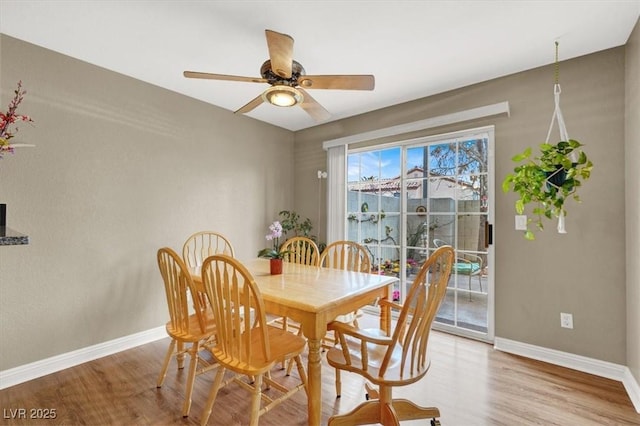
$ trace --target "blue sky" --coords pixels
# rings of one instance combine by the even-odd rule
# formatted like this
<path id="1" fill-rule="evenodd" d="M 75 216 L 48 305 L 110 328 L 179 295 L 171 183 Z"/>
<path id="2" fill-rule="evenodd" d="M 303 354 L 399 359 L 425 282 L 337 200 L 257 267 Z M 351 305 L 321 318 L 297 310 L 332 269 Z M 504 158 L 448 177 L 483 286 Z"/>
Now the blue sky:
<path id="1" fill-rule="evenodd" d="M 457 173 L 463 175 L 477 173 L 486 169 L 487 158 L 483 160 L 478 160 L 477 154 L 480 154 L 475 147 L 478 140 L 476 135 L 472 138 L 459 140 L 445 141 L 439 143 L 420 146 L 407 147 L 406 151 L 407 163 L 407 170 L 417 166 L 423 167 L 425 149 L 433 154 L 429 159 L 429 169 L 438 173 L 450 175 Z M 364 177 L 373 177 L 377 179 L 386 179 L 398 177 L 401 171 L 400 155 L 402 147 L 393 147 L 388 149 L 355 153 L 348 156 L 348 164 L 347 177 L 349 182 L 360 181 Z M 450 142 L 457 142 L 456 152 L 452 152 Z M 464 168 L 458 169 L 459 164 L 453 162 L 457 159 L 464 164 Z M 484 152 L 485 158 L 487 139 L 484 138 L 485 146 Z"/>
<path id="2" fill-rule="evenodd" d="M 401 150 L 399 147 L 378 151 L 363 152 L 349 155 L 348 169 L 347 173 L 348 181 L 358 181 L 364 176 L 368 177 L 373 176 L 383 178 L 393 178 L 400 175 L 400 158 Z M 407 162 L 408 168 L 416 166 L 421 166 L 423 162 L 423 147 L 407 149 Z"/>

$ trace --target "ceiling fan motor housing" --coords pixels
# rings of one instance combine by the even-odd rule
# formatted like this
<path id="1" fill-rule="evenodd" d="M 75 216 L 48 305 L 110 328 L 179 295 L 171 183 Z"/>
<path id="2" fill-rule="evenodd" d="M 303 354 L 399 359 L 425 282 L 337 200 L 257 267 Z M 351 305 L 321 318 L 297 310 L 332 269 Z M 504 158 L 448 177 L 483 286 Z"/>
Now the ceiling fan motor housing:
<path id="1" fill-rule="evenodd" d="M 299 77 L 303 76 L 306 74 L 304 69 L 302 65 L 296 61 L 292 59 L 292 72 L 290 78 L 286 78 L 282 77 L 273 71 L 270 60 L 266 60 L 262 65 L 260 71 L 262 77 L 267 80 L 270 85 L 284 85 L 292 87 L 295 87 L 299 85 L 298 81 Z"/>

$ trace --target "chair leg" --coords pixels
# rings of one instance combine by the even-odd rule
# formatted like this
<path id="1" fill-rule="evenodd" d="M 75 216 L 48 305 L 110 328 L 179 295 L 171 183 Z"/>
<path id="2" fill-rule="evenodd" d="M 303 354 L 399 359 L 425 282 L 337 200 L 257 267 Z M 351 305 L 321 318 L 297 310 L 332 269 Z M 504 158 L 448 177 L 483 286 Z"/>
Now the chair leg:
<path id="1" fill-rule="evenodd" d="M 287 362 L 286 371 L 286 376 L 290 376 L 290 375 L 293 365 L 294 360 L 293 359 L 289 359 Z"/>
<path id="2" fill-rule="evenodd" d="M 251 411 L 250 426 L 258 426 L 259 415 L 261 399 L 261 391 L 263 375 L 261 374 L 255 378 L 254 389 L 252 397 L 251 406 Z"/>
<path id="3" fill-rule="evenodd" d="M 386 426 L 400 426 L 398 416 L 395 409 L 393 405 L 392 388 L 388 386 L 381 386 L 378 391 L 379 393 L 379 417 L 380 415 L 379 422 Z"/>
<path id="4" fill-rule="evenodd" d="M 290 373 L 291 367 L 289 361 L 289 365 L 285 365 L 287 364 L 285 360 L 281 360 L 281 369 L 287 369 L 286 373 L 287 377 Z M 282 327 L 283 331 L 288 331 L 288 318 L 286 317 L 282 317 Z"/>
<path id="5" fill-rule="evenodd" d="M 398 426 L 400 421 L 408 420 L 433 419 L 433 425 L 436 418 L 440 417 L 440 411 L 435 407 L 421 407 L 408 400 L 402 399 L 395 399 L 387 401 L 382 400 L 372 400 L 364 402 L 351 411 L 345 414 L 331 417 L 328 422 L 328 426 L 347 426 L 371 424 L 378 424 Z"/>
<path id="6" fill-rule="evenodd" d="M 220 366 L 217 373 L 204 409 L 201 420 L 201 426 L 205 426 L 208 421 L 218 392 L 221 386 L 224 376 L 225 372 L 225 368 L 221 367 Z"/>
<path id="7" fill-rule="evenodd" d="M 184 351 L 184 343 L 178 340 L 177 345 L 177 357 L 178 369 L 182 369 L 184 366 L 184 360 L 185 356 Z"/>
<path id="8" fill-rule="evenodd" d="M 293 366 L 294 358 L 288 359 L 286 371 L 286 376 L 290 376 L 291 371 Z M 302 331 L 302 327 L 300 324 L 297 334 L 298 336 L 302 336 L 303 335 Z"/>
<path id="9" fill-rule="evenodd" d="M 263 376 L 260 376 L 261 382 L 266 382 L 266 385 L 264 390 L 266 391 L 271 389 L 271 371 L 267 371 L 265 374 L 268 380 L 264 381 L 262 379 Z M 283 362 L 284 364 L 284 361 Z M 261 390 L 262 392 L 262 389 Z"/>
<path id="10" fill-rule="evenodd" d="M 188 417 L 190 409 L 191 403 L 191 399 L 196 372 L 198 364 L 198 353 L 200 349 L 198 342 L 194 342 L 192 346 L 189 351 L 190 355 L 190 363 L 186 386 L 185 391 L 185 400 L 183 406 L 183 417 Z"/>
<path id="11" fill-rule="evenodd" d="M 399 420 L 408 420 L 429 419 L 427 418 L 435 419 L 440 417 L 439 409 L 435 407 L 421 407 L 411 401 L 404 399 L 394 399 L 393 404 L 396 414 Z"/>
<path id="12" fill-rule="evenodd" d="M 336 394 L 336 398 L 340 398 L 341 396 L 341 376 L 340 371 L 339 369 L 335 369 L 336 381 L 335 379 Z"/>
<path id="13" fill-rule="evenodd" d="M 299 354 L 298 356 L 294 357 L 300 379 L 304 386 L 305 392 L 308 398 L 309 396 L 308 379 L 304 365 L 300 356 Z"/>
<path id="14" fill-rule="evenodd" d="M 365 383 L 366 394 L 366 398 L 367 400 L 374 399 L 378 399 L 380 398 L 379 393 L 377 388 L 371 385 L 367 382 L 368 383 Z"/>
<path id="15" fill-rule="evenodd" d="M 368 401 L 361 404 L 351 411 L 345 414 L 331 417 L 328 422 L 328 426 L 348 426 L 380 423 L 380 402 L 376 400 L 377 401 Z"/>
<path id="16" fill-rule="evenodd" d="M 352 324 L 355 328 L 359 329 L 360 327 L 357 318 L 357 312 L 354 313 L 354 318 L 352 322 Z"/>
<path id="17" fill-rule="evenodd" d="M 380 414 L 381 418 L 380 421 L 384 426 L 400 426 L 399 420 L 393 405 L 391 402 L 385 403 L 380 402 L 380 408 L 381 412 Z"/>
<path id="18" fill-rule="evenodd" d="M 163 363 L 160 374 L 157 381 L 157 388 L 160 388 L 162 386 L 165 379 L 168 368 L 169 363 L 174 352 L 176 344 L 176 342 L 173 338 L 167 350 Z"/>

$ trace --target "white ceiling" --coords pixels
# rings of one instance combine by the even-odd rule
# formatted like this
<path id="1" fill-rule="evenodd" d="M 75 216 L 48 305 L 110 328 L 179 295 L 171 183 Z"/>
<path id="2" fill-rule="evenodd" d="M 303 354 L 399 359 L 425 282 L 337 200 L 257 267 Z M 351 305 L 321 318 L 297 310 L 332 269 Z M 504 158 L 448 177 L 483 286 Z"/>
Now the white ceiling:
<path id="1" fill-rule="evenodd" d="M 268 58 L 264 29 L 290 34 L 295 39 L 294 58 L 305 67 L 307 74 L 374 74 L 376 81 L 375 91 L 309 90 L 310 94 L 332 114 L 330 121 L 340 119 L 521 71 L 552 63 L 555 55 L 555 41 L 559 42 L 560 61 L 625 44 L 640 14 L 640 0 L 607 1 L 323 1 L 123 1 L 0 0 L 0 32 L 164 88 L 234 111 L 261 93 L 268 84 L 188 79 L 181 74 L 185 70 L 260 77 L 260 65 Z M 282 108 L 264 104 L 246 115 L 293 131 L 317 125 L 301 108 Z"/>

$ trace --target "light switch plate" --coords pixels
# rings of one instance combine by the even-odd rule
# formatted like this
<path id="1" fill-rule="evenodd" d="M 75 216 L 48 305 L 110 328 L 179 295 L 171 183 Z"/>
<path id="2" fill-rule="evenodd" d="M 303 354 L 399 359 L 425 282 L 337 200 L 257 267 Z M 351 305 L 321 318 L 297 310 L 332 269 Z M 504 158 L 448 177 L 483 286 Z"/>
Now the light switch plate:
<path id="1" fill-rule="evenodd" d="M 523 231 L 527 229 L 527 216 L 525 215 L 516 215 L 515 218 L 515 229 L 518 230 L 523 230 Z"/>

